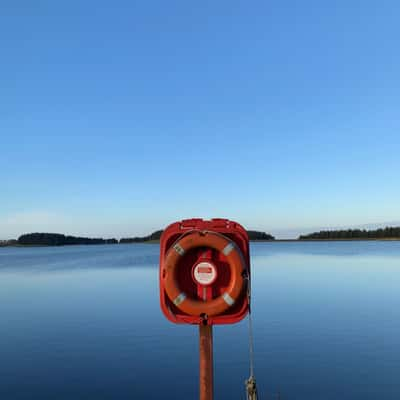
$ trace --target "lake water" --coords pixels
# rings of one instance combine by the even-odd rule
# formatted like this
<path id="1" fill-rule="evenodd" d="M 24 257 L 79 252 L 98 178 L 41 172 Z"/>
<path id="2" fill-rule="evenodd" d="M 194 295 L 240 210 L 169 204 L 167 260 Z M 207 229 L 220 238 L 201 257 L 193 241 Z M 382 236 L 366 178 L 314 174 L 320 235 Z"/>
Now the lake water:
<path id="1" fill-rule="evenodd" d="M 0 248 L 0 399 L 196 399 L 198 395 L 198 327 L 171 324 L 160 314 L 158 293 L 158 245 L 136 244 L 132 245 L 78 246 L 54 248 Z M 305 242 L 301 243 L 255 243 L 251 245 L 252 262 L 253 320 L 255 335 L 255 371 L 261 399 L 273 399 L 280 391 L 282 399 L 310 400 L 367 399 L 400 400 L 400 242 L 333 242 L 325 243 Z M 236 325 L 214 327 L 215 365 L 215 399 L 245 399 L 243 381 L 248 377 L 248 334 L 246 320 Z"/>

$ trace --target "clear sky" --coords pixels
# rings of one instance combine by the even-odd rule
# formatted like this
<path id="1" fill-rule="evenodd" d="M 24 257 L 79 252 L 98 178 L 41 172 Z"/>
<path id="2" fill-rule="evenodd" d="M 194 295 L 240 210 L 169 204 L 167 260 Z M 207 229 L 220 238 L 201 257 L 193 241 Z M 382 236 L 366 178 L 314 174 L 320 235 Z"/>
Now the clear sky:
<path id="1" fill-rule="evenodd" d="M 0 239 L 15 237 L 24 232 L 45 231 L 112 237 L 146 234 L 184 217 L 229 217 L 253 229 L 262 229 L 282 236 L 309 227 L 347 226 L 400 220 L 400 3 L 396 1 L 199 1 L 22 1 L 0 3 Z"/>

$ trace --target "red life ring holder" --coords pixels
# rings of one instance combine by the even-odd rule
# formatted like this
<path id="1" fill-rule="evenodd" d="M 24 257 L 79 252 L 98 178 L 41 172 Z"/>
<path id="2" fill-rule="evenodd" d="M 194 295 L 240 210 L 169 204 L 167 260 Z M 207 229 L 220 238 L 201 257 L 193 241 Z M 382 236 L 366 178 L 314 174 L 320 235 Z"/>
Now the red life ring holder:
<path id="1" fill-rule="evenodd" d="M 208 231 L 194 231 L 187 234 L 177 241 L 167 252 L 164 263 L 164 272 L 163 277 L 165 290 L 168 296 L 175 306 L 187 314 L 193 316 L 200 316 L 205 313 L 208 316 L 215 316 L 221 314 L 234 304 L 244 288 L 245 282 L 243 275 L 246 266 L 242 253 L 235 243 L 225 236 L 216 232 Z M 207 301 L 197 300 L 189 297 L 179 286 L 177 279 L 177 266 L 182 256 L 188 251 L 198 247 L 207 247 L 212 248 L 224 254 L 230 267 L 231 277 L 227 290 L 220 297 Z"/>

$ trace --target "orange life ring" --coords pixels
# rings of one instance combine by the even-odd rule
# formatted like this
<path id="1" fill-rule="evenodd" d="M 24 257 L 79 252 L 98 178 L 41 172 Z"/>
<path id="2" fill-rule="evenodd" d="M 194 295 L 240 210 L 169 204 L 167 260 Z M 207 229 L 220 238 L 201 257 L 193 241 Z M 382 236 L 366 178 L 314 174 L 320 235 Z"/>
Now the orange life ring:
<path id="1" fill-rule="evenodd" d="M 225 236 L 216 232 L 208 231 L 193 231 L 180 238 L 168 251 L 165 258 L 163 275 L 165 291 L 172 302 L 182 311 L 189 315 L 196 316 L 200 316 L 205 313 L 208 316 L 215 316 L 221 314 L 234 304 L 244 288 L 245 282 L 243 274 L 246 267 L 243 255 L 235 243 Z M 186 293 L 180 289 L 176 277 L 177 266 L 181 257 L 189 250 L 198 247 L 207 247 L 212 248 L 224 254 L 230 267 L 231 277 L 227 290 L 220 297 L 207 301 L 198 300 L 188 297 Z"/>

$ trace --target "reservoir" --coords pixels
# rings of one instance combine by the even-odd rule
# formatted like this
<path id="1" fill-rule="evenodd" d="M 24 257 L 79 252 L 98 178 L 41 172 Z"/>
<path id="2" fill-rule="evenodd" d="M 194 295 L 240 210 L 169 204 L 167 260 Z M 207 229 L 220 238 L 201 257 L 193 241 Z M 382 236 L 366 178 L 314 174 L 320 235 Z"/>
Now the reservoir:
<path id="1" fill-rule="evenodd" d="M 158 268 L 159 248 L 157 244 L 121 244 L 115 245 L 49 247 L 0 248 L 0 399 L 196 399 L 198 395 L 198 326 L 170 324 L 159 309 Z M 276 398 L 279 391 L 281 399 L 309 400 L 366 399 L 399 400 L 400 393 L 400 241 L 350 241 L 344 242 L 258 242 L 251 244 L 253 313 L 255 356 L 255 373 L 261 400 Z M 247 319 L 236 325 L 216 326 L 214 330 L 215 395 L 217 399 L 245 399 L 244 382 L 249 373 Z"/>

